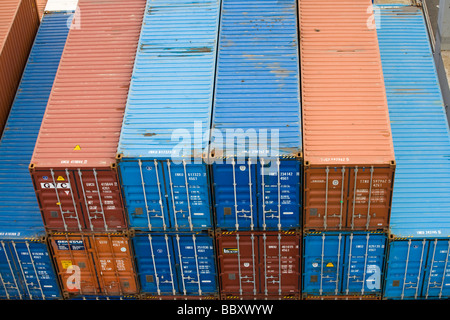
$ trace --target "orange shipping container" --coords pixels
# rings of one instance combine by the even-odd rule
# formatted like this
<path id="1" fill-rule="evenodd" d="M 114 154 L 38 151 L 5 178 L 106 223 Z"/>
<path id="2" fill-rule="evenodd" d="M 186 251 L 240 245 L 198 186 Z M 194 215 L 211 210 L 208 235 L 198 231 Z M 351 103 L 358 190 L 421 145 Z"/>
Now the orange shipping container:
<path id="1" fill-rule="evenodd" d="M 49 237 L 49 244 L 56 269 L 61 283 L 62 291 L 65 297 L 69 297 L 73 295 L 94 295 L 98 294 L 111 296 L 116 295 L 129 295 L 138 293 L 138 287 L 133 257 L 132 250 L 128 237 L 116 234 L 98 234 L 94 235 L 72 234 L 54 234 Z"/>
<path id="2" fill-rule="evenodd" d="M 3 130 L 6 121 L 20 80 L 39 25 L 39 22 L 35 0 L 1 0 L 0 3 L 0 135 Z"/>
<path id="3" fill-rule="evenodd" d="M 48 0 L 34 0 L 36 1 L 36 5 L 40 21 L 42 18 L 44 13 L 45 7 L 47 3 Z"/>
<path id="4" fill-rule="evenodd" d="M 383 75 L 371 0 L 299 0 L 300 41 L 304 158 L 304 205 L 303 224 L 305 231 L 322 230 L 384 230 L 388 229 L 395 167 L 395 161 Z"/>

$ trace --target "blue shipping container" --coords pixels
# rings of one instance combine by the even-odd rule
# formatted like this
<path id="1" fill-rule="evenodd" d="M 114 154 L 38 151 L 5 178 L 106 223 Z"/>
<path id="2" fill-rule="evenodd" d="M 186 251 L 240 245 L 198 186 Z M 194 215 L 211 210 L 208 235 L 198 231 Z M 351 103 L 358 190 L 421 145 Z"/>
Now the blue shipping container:
<path id="1" fill-rule="evenodd" d="M 300 228 L 302 136 L 301 132 L 299 62 L 297 16 L 296 0 L 249 0 L 244 2 L 236 0 L 223 0 L 222 5 L 216 79 L 210 149 L 208 153 L 212 167 L 216 221 L 216 226 L 225 230 L 275 230 Z"/>
<path id="2" fill-rule="evenodd" d="M 381 296 L 382 281 L 384 273 L 385 261 L 386 234 L 365 232 L 351 233 L 324 232 L 315 234 L 305 234 L 303 244 L 303 294 L 317 296 L 327 295 L 346 296 L 352 295 L 365 296 Z"/>
<path id="3" fill-rule="evenodd" d="M 212 228 L 212 222 L 209 177 L 207 166 L 203 159 L 203 153 L 208 141 L 207 133 L 210 128 L 220 4 L 219 0 L 186 1 L 148 0 L 140 37 L 118 149 L 118 164 L 125 205 L 129 217 L 130 227 L 139 231 L 194 231 Z"/>
<path id="4" fill-rule="evenodd" d="M 448 298 L 450 294 L 449 268 L 447 266 L 449 251 L 450 219 L 450 137 L 448 125 L 425 20 L 421 8 L 409 6 L 387 6 L 376 6 L 377 30 L 388 102 L 397 165 L 395 179 L 391 213 L 390 232 L 393 238 L 390 242 L 384 293 L 384 297 L 390 299 L 405 299 Z"/>
<path id="5" fill-rule="evenodd" d="M 209 296 L 218 293 L 217 282 L 217 277 L 213 237 L 205 234 L 187 233 L 152 233 L 140 233 L 135 235 L 133 239 L 134 251 L 136 256 L 137 270 L 142 293 L 157 295 L 200 296 Z"/>
<path id="6" fill-rule="evenodd" d="M 46 244 L 41 242 L 42 238 L 46 233 L 28 168 L 54 79 L 66 40 L 73 12 L 62 12 L 52 13 L 48 12 L 43 17 L 38 31 L 2 136 L 0 143 L 0 224 L 0 298 L 7 299 L 59 299 L 61 295 Z"/>

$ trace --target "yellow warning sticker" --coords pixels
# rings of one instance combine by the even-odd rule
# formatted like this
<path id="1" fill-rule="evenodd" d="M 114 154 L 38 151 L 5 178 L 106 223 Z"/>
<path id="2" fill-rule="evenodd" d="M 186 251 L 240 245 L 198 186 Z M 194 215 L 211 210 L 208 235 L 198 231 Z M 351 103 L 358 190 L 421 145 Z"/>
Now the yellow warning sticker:
<path id="1" fill-rule="evenodd" d="M 327 267 L 334 267 L 333 263 L 329 262 L 326 266 Z"/>
<path id="2" fill-rule="evenodd" d="M 64 177 L 60 176 L 58 176 L 57 181 L 65 181 Z"/>
<path id="3" fill-rule="evenodd" d="M 61 260 L 61 262 L 63 269 L 68 269 L 71 265 L 72 267 L 72 261 L 70 260 Z"/>
<path id="4" fill-rule="evenodd" d="M 81 147 L 78 145 L 77 144 L 73 150 L 81 150 Z"/>

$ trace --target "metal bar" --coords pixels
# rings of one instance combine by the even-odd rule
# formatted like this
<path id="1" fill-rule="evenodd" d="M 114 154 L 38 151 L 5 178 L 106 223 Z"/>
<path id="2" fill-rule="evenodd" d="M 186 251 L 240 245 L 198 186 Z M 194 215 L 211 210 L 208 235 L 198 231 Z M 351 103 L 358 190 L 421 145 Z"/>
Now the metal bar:
<path id="1" fill-rule="evenodd" d="M 101 214 L 103 218 L 105 230 L 108 231 L 108 226 L 107 224 L 104 210 L 102 200 L 100 191 L 99 186 L 97 175 L 98 175 L 96 170 L 97 169 L 93 168 L 93 172 L 97 189 L 100 205 L 101 211 L 100 215 Z M 84 193 L 84 190 L 83 191 Z"/>
<path id="2" fill-rule="evenodd" d="M 355 172 L 354 188 L 353 199 L 352 217 L 351 229 L 353 230 L 354 228 L 354 221 L 355 211 L 356 199 L 356 195 L 357 179 L 358 167 L 356 166 L 354 170 Z"/>
<path id="3" fill-rule="evenodd" d="M 59 207 L 62 220 L 64 225 L 64 228 L 67 232 L 67 225 L 65 221 L 64 211 L 63 211 L 61 202 L 59 196 L 57 188 L 57 184 L 55 178 L 53 169 L 50 169 L 51 174 L 54 187 L 55 187 L 55 191 L 57 199 L 57 204 Z"/>
<path id="4" fill-rule="evenodd" d="M 265 192 L 264 173 L 264 160 L 262 157 L 260 161 L 261 163 L 261 174 L 262 180 L 261 184 L 262 188 L 262 197 L 263 215 L 263 230 L 266 230 L 265 213 L 266 215 L 265 202 Z"/>
<path id="5" fill-rule="evenodd" d="M 167 163 L 168 169 L 169 181 L 171 193 L 172 203 L 172 207 L 174 212 L 175 226 L 175 230 L 178 231 L 178 226 L 177 215 L 178 211 L 176 209 L 175 201 L 174 197 L 174 193 L 172 177 L 171 172 L 171 163 L 169 159 L 168 158 Z"/>
<path id="6" fill-rule="evenodd" d="M 364 295 L 366 278 L 366 272 L 368 257 L 368 252 L 369 244 L 370 234 L 369 232 L 366 236 L 366 241 L 365 256 L 363 274 L 362 289 L 361 294 Z"/>
<path id="7" fill-rule="evenodd" d="M 150 233 L 148 236 L 150 250 L 152 258 L 153 266 L 155 275 L 157 290 L 158 295 L 162 294 L 161 293 L 160 287 L 159 280 L 158 272 L 156 266 L 155 257 L 153 248 L 152 237 Z M 170 258 L 169 260 L 169 265 L 170 263 Z"/>
<path id="8" fill-rule="evenodd" d="M 340 262 L 341 264 L 340 258 L 342 235 L 343 234 L 339 233 L 338 240 L 338 247 L 337 256 L 338 258 L 337 262 L 336 277 L 336 281 L 335 294 L 338 295 L 339 291 L 339 287 L 340 269 Z"/>
<path id="9" fill-rule="evenodd" d="M 278 173 L 277 171 L 278 179 L 278 184 L 277 182 L 278 188 L 278 229 L 280 232 L 281 228 L 281 188 L 280 177 L 281 173 L 280 168 L 280 160 L 281 159 L 277 158 L 277 167 Z"/>
<path id="10" fill-rule="evenodd" d="M 104 293 L 108 294 L 106 283 L 103 275 L 103 271 L 101 270 L 97 270 L 97 272 L 95 272 L 97 280 L 101 282 L 103 286 L 104 287 L 100 288 L 100 292 L 105 291 Z M 99 254 L 95 237 L 95 235 L 92 235 L 90 245 L 90 249 L 93 249 L 95 256 L 94 261 L 94 265 L 96 259 L 100 260 L 99 258 Z"/>
<path id="11" fill-rule="evenodd" d="M 253 204 L 252 200 L 253 200 L 252 188 L 252 184 L 251 165 L 251 160 L 249 157 L 248 163 L 249 181 L 249 194 L 250 210 L 251 220 L 251 224 L 250 226 L 252 231 L 254 229 L 254 225 L 253 208 Z M 236 214 L 237 216 L 237 213 Z"/>
<path id="12" fill-rule="evenodd" d="M 171 261 L 170 260 L 170 254 L 168 240 L 168 236 L 169 235 L 165 234 L 166 248 L 168 256 L 169 267 L 171 276 L 171 280 L 173 296 L 174 295 L 176 294 L 176 291 L 174 285 L 174 278 Z"/>
<path id="13" fill-rule="evenodd" d="M 402 300 L 404 297 L 404 293 L 406 284 L 407 270 L 408 272 L 409 259 L 411 243 L 411 239 L 408 240 L 408 244 L 407 257 L 405 263 L 405 269 L 403 283 L 401 297 Z"/>
<path id="14" fill-rule="evenodd" d="M 257 294 L 256 283 L 256 274 L 255 257 L 254 239 L 254 235 L 252 232 L 251 236 L 252 244 L 252 253 L 253 275 L 253 290 L 255 296 Z"/>
<path id="15" fill-rule="evenodd" d="M 185 179 L 185 184 L 187 200 L 188 208 L 188 219 L 191 232 L 192 230 L 193 232 L 193 226 L 191 208 L 190 201 L 189 186 L 187 176 L 186 162 L 187 161 L 183 160 L 183 164 Z"/>
<path id="16" fill-rule="evenodd" d="M 233 181 L 234 200 L 235 214 L 235 226 L 236 230 L 239 230 L 238 211 L 237 196 L 235 171 L 235 161 L 233 157 L 231 165 L 232 163 Z"/>
<path id="17" fill-rule="evenodd" d="M 146 209 L 148 224 L 149 229 L 151 232 L 152 228 L 152 227 L 150 219 L 150 212 L 148 206 L 146 193 L 145 189 L 145 185 L 142 168 L 142 162 L 139 158 L 138 163 L 140 171 L 142 188 L 143 189 L 144 201 Z M 157 170 L 155 167 L 155 171 Z"/>
<path id="18" fill-rule="evenodd" d="M 279 269 L 278 278 L 279 289 L 278 290 L 280 296 L 282 293 L 282 289 L 281 285 L 282 279 L 281 260 L 282 260 L 281 249 L 281 235 L 279 232 L 278 237 L 278 260 L 279 266 L 278 264 Z"/>
<path id="19" fill-rule="evenodd" d="M 350 274 L 352 255 L 353 237 L 353 233 L 351 233 L 350 236 L 350 241 L 348 258 L 347 275 L 347 279 L 346 294 L 350 293 L 349 292 L 350 280 Z"/>
<path id="20" fill-rule="evenodd" d="M 425 238 L 423 241 L 422 251 L 421 253 L 420 266 L 419 271 L 417 276 L 417 280 L 416 291 L 415 297 L 417 300 L 418 295 L 420 279 L 422 270 L 423 260 L 425 248 L 426 240 Z"/>
<path id="21" fill-rule="evenodd" d="M 327 227 L 327 219 L 328 201 L 328 192 L 329 174 L 329 168 L 327 165 L 325 172 L 326 172 L 326 176 L 325 193 L 325 204 L 324 221 L 324 228 L 326 231 Z"/>
<path id="22" fill-rule="evenodd" d="M 241 270 L 240 253 L 239 235 L 238 233 L 236 236 L 236 237 L 238 253 L 238 263 L 239 281 L 239 291 L 242 296 L 243 291 L 242 288 L 242 277 Z"/>
<path id="23" fill-rule="evenodd" d="M 264 275 L 265 291 L 265 295 L 268 295 L 267 278 L 267 248 L 266 239 L 267 237 L 265 233 L 263 235 L 263 245 L 264 251 L 263 249 L 264 263 Z"/>
<path id="24" fill-rule="evenodd" d="M 84 188 L 84 184 L 82 176 L 81 169 L 78 168 L 78 173 L 80 180 L 80 182 L 84 198 L 86 208 L 89 221 L 89 226 L 90 224 L 91 231 L 93 231 L 93 225 L 91 221 L 92 219 L 91 214 L 86 196 L 85 190 Z"/>
<path id="25" fill-rule="evenodd" d="M 345 168 L 344 166 L 341 170 L 342 174 L 341 189 L 340 209 L 340 214 L 339 229 L 342 229 L 343 208 L 344 199 L 344 195 L 345 173 Z"/>
<path id="26" fill-rule="evenodd" d="M 12 246 L 13 246 L 18 263 L 18 264 L 20 268 L 21 273 L 24 280 L 24 283 L 28 294 L 30 298 L 30 300 L 33 300 L 33 297 L 29 289 L 25 274 L 22 266 L 22 262 L 19 256 L 17 251 L 15 242 L 13 241 L 11 241 Z"/>
<path id="27" fill-rule="evenodd" d="M 200 275 L 198 258 L 196 242 L 196 238 L 195 234 L 192 235 L 194 251 L 196 264 L 197 279 L 199 292 L 199 296 L 203 295 L 202 294 L 201 283 Z"/>
<path id="28" fill-rule="evenodd" d="M 117 258 L 112 242 L 113 241 L 111 236 L 112 235 L 108 234 L 108 244 L 113 258 L 114 272 L 116 276 L 117 282 L 118 284 L 119 294 L 121 297 L 124 293 L 123 289 L 122 288 L 122 284 L 120 280 L 120 276 L 119 272 L 117 268 Z"/>
<path id="29" fill-rule="evenodd" d="M 36 268 L 34 260 L 29 246 L 29 242 L 27 241 L 25 242 L 27 249 L 28 253 L 30 257 L 30 260 L 32 264 L 36 279 L 38 286 L 38 288 L 41 293 L 42 299 L 45 300 L 46 300 L 46 298 L 40 282 L 39 276 L 37 271 Z M 26 282 L 26 279 L 25 280 Z"/>
<path id="30" fill-rule="evenodd" d="M 70 179 L 70 174 L 68 170 L 69 169 L 65 169 L 67 180 L 68 180 L 69 188 L 71 195 L 74 208 L 79 229 L 79 231 L 82 231 L 82 228 L 80 222 L 77 208 L 73 192 L 72 187 L 72 185 Z M 53 174 L 52 172 L 53 180 L 54 178 Z M 59 198 L 58 196 L 58 200 L 59 202 Z"/>
<path id="31" fill-rule="evenodd" d="M 17 291 L 19 295 L 20 300 L 21 299 L 23 298 L 21 292 L 20 292 L 16 277 L 12 268 L 12 264 L 7 253 L 4 241 L 1 241 L 2 246 L 5 253 L 5 255 L 8 265 L 9 269 L 14 281 L 15 288 Z M 10 296 L 5 286 L 5 291 L 9 299 Z"/>
<path id="32" fill-rule="evenodd" d="M 368 208 L 367 215 L 366 230 L 368 230 L 370 225 L 370 215 L 371 197 L 372 191 L 373 179 L 374 167 L 372 166 L 370 170 L 371 174 L 370 181 L 369 191 L 368 200 Z"/>
<path id="33" fill-rule="evenodd" d="M 183 260 L 182 256 L 181 251 L 179 240 L 179 236 L 180 235 L 176 234 L 176 238 L 177 242 L 178 251 L 180 263 L 181 274 L 183 290 L 184 295 L 188 294 L 187 293 L 185 284 L 185 280 L 183 268 Z"/>
<path id="34" fill-rule="evenodd" d="M 322 295 L 323 291 L 323 273 L 324 255 L 325 237 L 325 233 L 323 233 L 322 236 L 322 244 L 321 261 L 321 271 L 320 282 L 319 295 Z"/>
<path id="35" fill-rule="evenodd" d="M 430 270 L 429 271 L 427 284 L 427 288 L 425 293 L 425 297 L 427 300 L 429 293 L 431 279 L 431 276 L 433 272 L 433 266 L 435 261 L 435 256 L 437 245 L 437 239 L 435 239 L 434 242 L 434 246 L 432 255 L 431 259 L 431 263 L 429 267 Z"/>
<path id="36" fill-rule="evenodd" d="M 443 289 L 445 282 L 446 271 L 447 269 L 449 259 L 450 247 L 450 239 L 448 242 L 447 252 L 444 267 L 443 273 L 440 290 L 439 295 L 439 300 L 442 297 Z"/>

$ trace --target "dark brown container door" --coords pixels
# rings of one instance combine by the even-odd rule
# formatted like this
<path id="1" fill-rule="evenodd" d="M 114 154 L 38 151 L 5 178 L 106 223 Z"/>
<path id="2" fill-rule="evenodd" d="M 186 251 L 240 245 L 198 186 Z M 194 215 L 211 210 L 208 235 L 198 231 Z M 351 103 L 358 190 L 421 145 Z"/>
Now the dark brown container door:
<path id="1" fill-rule="evenodd" d="M 260 290 L 258 260 L 258 238 L 249 233 L 233 233 L 230 235 L 218 235 L 219 275 L 221 291 L 223 293 L 238 295 L 256 295 Z"/>
<path id="2" fill-rule="evenodd" d="M 80 232 L 86 228 L 81 207 L 79 201 L 75 178 L 73 172 L 62 169 L 53 170 L 53 169 L 47 170 L 32 171 L 32 176 L 42 215 L 45 227 L 50 231 L 61 232 Z"/>
<path id="3" fill-rule="evenodd" d="M 328 167 L 312 168 L 305 168 L 305 186 L 304 195 L 305 199 L 304 220 L 304 228 L 316 230 L 334 230 L 344 228 L 346 223 L 347 202 L 348 180 L 349 168 L 343 167 Z"/>
<path id="4" fill-rule="evenodd" d="M 124 213 L 120 188 L 116 171 L 115 170 L 81 169 L 77 169 L 74 174 L 76 178 L 80 201 L 83 208 L 83 212 L 86 223 L 86 228 L 90 231 L 100 232 L 119 231 L 126 229 L 127 224 Z"/>
<path id="5" fill-rule="evenodd" d="M 259 263 L 261 270 L 261 281 L 262 293 L 268 296 L 292 294 L 296 295 L 300 293 L 300 237 L 295 235 L 288 235 L 282 232 L 277 233 L 266 233 L 258 235 L 259 241 Z"/>
<path id="6" fill-rule="evenodd" d="M 387 229 L 389 224 L 394 175 L 394 168 L 372 167 L 356 168 L 352 169 L 349 186 L 349 209 L 347 219 L 347 226 L 352 230 L 370 230 Z"/>
<path id="7" fill-rule="evenodd" d="M 49 236 L 50 247 L 52 251 L 52 256 L 55 262 L 55 266 L 62 286 L 62 290 L 65 296 L 78 294 L 82 295 L 99 294 L 100 290 L 97 280 L 96 273 L 89 250 L 90 246 L 89 239 L 80 235 L 76 236 L 72 235 L 62 235 L 58 236 Z M 78 284 L 76 276 L 78 278 Z"/>
<path id="8" fill-rule="evenodd" d="M 106 295 L 116 295 L 137 294 L 138 290 L 131 249 L 128 238 L 123 236 L 118 236 L 106 235 L 104 236 L 92 236 L 90 240 L 98 277 L 102 293 Z"/>

